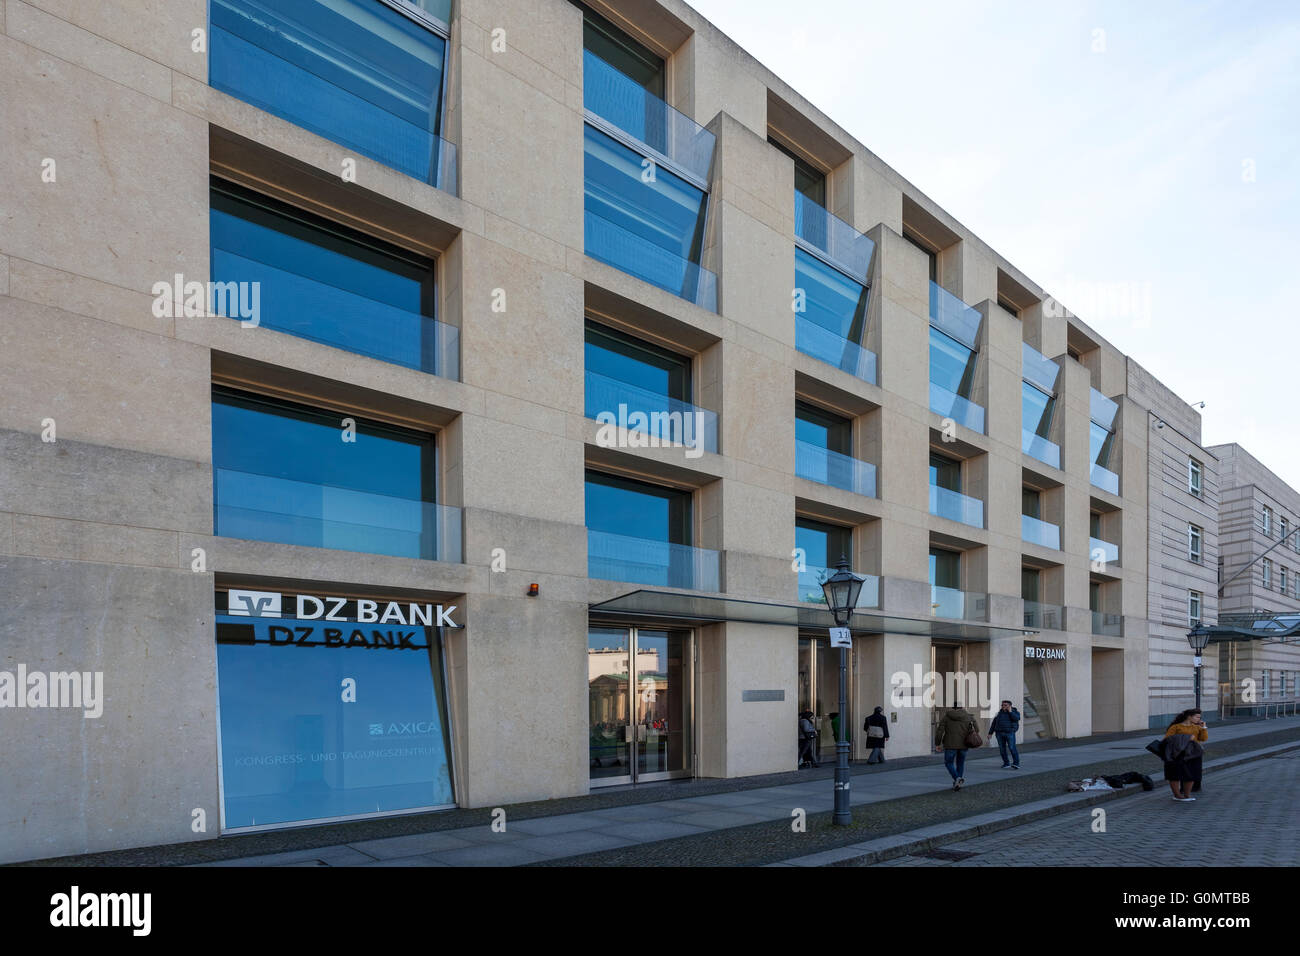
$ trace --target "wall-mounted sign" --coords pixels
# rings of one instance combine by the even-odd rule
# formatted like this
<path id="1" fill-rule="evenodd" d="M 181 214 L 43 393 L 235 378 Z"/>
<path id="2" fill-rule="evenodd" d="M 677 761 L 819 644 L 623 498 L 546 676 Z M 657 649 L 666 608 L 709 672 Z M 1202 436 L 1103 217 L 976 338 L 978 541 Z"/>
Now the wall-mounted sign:
<path id="1" fill-rule="evenodd" d="M 753 690 L 742 690 L 742 702 L 751 702 L 784 701 L 786 692 L 782 689 L 753 689 Z"/>
<path id="2" fill-rule="evenodd" d="M 1025 659 L 1048 660 L 1060 660 L 1064 661 L 1066 658 L 1066 651 L 1065 647 L 1042 646 L 1025 644 Z"/>
<path id="3" fill-rule="evenodd" d="M 458 606 L 411 602 L 382 602 L 366 599 L 308 595 L 232 588 L 227 592 L 225 613 L 234 617 L 277 618 L 406 626 L 446 627 L 459 628 L 451 616 Z M 220 607 L 221 595 L 218 591 L 218 611 L 224 610 Z"/>

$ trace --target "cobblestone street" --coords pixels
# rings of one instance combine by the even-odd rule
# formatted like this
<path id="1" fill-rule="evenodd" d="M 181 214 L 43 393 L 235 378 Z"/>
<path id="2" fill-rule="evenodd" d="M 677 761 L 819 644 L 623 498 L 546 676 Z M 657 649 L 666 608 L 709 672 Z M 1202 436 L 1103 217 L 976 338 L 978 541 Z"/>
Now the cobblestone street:
<path id="1" fill-rule="evenodd" d="M 1156 791 L 1107 803 L 1105 809 L 1105 832 L 1093 832 L 1093 809 L 1077 811 L 972 840 L 944 845 L 936 853 L 950 858 L 907 856 L 876 865 L 889 866 L 1292 866 L 1300 864 L 1300 821 L 1294 795 L 1300 780 L 1300 751 L 1293 751 L 1207 776 L 1204 791 L 1193 804 L 1174 803 L 1167 784 L 1158 779 Z M 974 855 L 956 861 L 950 856 L 963 852 Z"/>

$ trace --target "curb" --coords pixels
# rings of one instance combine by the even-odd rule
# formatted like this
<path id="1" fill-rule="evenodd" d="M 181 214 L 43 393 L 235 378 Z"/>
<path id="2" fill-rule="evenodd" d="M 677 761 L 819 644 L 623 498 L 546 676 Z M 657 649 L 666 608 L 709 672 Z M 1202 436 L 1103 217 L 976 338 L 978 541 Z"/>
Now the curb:
<path id="1" fill-rule="evenodd" d="M 772 867 L 802 867 L 870 865 L 899 857 L 924 853 L 947 844 L 989 835 L 1000 831 L 1146 791 L 1126 788 L 1122 791 L 1103 792 L 1087 795 L 1070 794 L 1029 803 L 1011 817 L 995 812 L 879 838 L 870 841 L 768 864 Z M 1206 773 L 1234 768 L 1243 764 L 1300 749 L 1300 740 L 1233 755 L 1206 762 L 1202 770 Z"/>

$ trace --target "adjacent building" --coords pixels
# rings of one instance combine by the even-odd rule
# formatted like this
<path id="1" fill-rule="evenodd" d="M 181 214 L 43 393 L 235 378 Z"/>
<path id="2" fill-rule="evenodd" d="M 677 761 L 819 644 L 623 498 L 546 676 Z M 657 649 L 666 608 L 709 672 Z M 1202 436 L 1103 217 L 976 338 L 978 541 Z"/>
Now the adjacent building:
<path id="1" fill-rule="evenodd" d="M 8 188 L 0 198 L 0 707 L 8 770 L 0 781 L 0 861 L 217 837 L 224 833 L 457 806 L 484 807 L 681 776 L 737 777 L 795 768 L 797 712 L 812 710 L 829 751 L 840 718 L 863 756 L 862 717 L 884 706 L 896 754 L 928 753 L 934 715 L 948 702 L 1021 705 L 1026 740 L 1140 729 L 1187 704 L 1191 673 L 1178 631 L 1215 608 L 1216 500 L 1241 477 L 1200 444 L 1199 416 L 1023 273 L 680 0 L 533 1 L 337 0 L 268 5 L 245 0 L 178 0 L 147 12 L 126 0 L 77 5 L 35 0 L 0 6 L 0 162 Z M 866 578 L 855 615 L 845 715 L 820 584 L 841 560 Z M 1273 487 L 1276 521 L 1300 519 L 1300 501 Z"/>
<path id="2" fill-rule="evenodd" d="M 1266 714 L 1286 705 L 1293 710 L 1300 693 L 1300 641 L 1293 632 L 1300 621 L 1300 494 L 1239 445 L 1232 443 L 1206 449 L 1219 459 L 1221 498 L 1219 513 L 1220 541 L 1218 572 L 1220 593 L 1218 622 L 1255 632 L 1255 637 L 1214 644 L 1219 672 L 1218 703 L 1226 712 Z"/>

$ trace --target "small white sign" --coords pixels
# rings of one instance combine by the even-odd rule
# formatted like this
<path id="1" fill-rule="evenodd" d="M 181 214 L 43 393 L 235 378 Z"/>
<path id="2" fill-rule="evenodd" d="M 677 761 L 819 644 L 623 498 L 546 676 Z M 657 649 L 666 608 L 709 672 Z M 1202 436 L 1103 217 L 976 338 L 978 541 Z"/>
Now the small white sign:
<path id="1" fill-rule="evenodd" d="M 1199 654 L 1194 657 L 1194 667 L 1202 667 L 1202 658 Z"/>
<path id="2" fill-rule="evenodd" d="M 834 627 L 829 629 L 830 647 L 852 648 L 851 633 L 849 627 Z"/>

